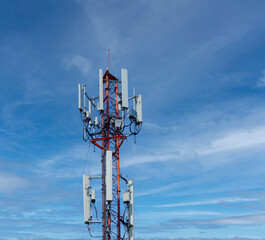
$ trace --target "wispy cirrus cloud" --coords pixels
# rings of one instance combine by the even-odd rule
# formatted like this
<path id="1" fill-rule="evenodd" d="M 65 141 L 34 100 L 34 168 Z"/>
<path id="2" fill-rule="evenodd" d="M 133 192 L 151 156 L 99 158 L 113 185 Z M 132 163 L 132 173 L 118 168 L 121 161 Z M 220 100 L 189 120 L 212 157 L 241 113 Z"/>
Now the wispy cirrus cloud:
<path id="1" fill-rule="evenodd" d="M 224 137 L 218 138 L 211 141 L 208 147 L 205 147 L 200 149 L 196 149 L 195 152 L 199 155 L 204 155 L 211 154 L 216 152 L 220 152 L 234 150 L 244 149 L 248 148 L 262 144 L 265 144 L 265 127 L 263 126 L 259 126 L 254 128 L 248 129 L 243 129 L 235 131 L 231 133 L 227 133 Z"/>
<path id="2" fill-rule="evenodd" d="M 70 70 L 75 68 L 79 70 L 82 74 L 82 75 L 86 75 L 90 72 L 91 68 L 91 61 L 86 58 L 82 56 L 78 55 L 72 55 L 74 56 L 70 56 L 63 58 L 62 63 L 65 68 L 65 69 Z"/>
<path id="3" fill-rule="evenodd" d="M 0 172 L 0 193 L 5 194 L 9 194 L 15 191 L 20 189 L 24 189 L 30 187 L 31 184 L 25 179 L 21 177 L 10 173 L 4 172 Z"/>
<path id="4" fill-rule="evenodd" d="M 198 201 L 190 202 L 178 203 L 168 204 L 158 205 L 154 205 L 154 207 L 177 207 L 190 206 L 207 205 L 220 204 L 229 203 L 233 203 L 250 202 L 255 202 L 261 200 L 257 198 L 219 198 L 217 199 L 208 200 L 202 201 Z"/>
<path id="5" fill-rule="evenodd" d="M 219 153 L 233 151 L 246 150 L 252 148 L 261 146 L 265 144 L 265 126 L 259 126 L 255 127 L 240 129 L 234 129 L 227 130 L 225 134 L 224 132 L 222 137 L 216 138 L 214 133 L 211 137 L 197 136 L 198 139 L 202 139 L 198 146 L 192 146 L 195 142 L 191 139 L 191 143 L 187 138 L 186 142 L 176 143 L 176 147 L 172 147 L 172 142 L 177 142 L 174 139 L 167 140 L 161 144 L 161 150 L 155 149 L 151 154 L 139 155 L 134 156 L 130 158 L 121 165 L 124 167 L 128 167 L 133 165 L 151 163 L 158 162 L 179 161 L 183 161 L 183 159 L 187 159 Z M 233 157 L 229 160 L 232 161 Z"/>
<path id="6" fill-rule="evenodd" d="M 100 166 L 96 166 L 95 162 L 91 161 L 92 153 L 92 148 L 90 144 L 89 146 L 83 145 L 74 145 L 69 147 L 66 149 L 62 149 L 53 155 L 47 156 L 45 158 L 41 158 L 37 160 L 37 164 L 34 170 L 37 174 L 40 174 L 45 177 L 54 178 L 75 178 L 79 177 L 81 179 L 83 173 L 87 173 L 89 165 L 89 170 L 92 174 L 97 175 L 100 171 Z M 62 164 L 63 161 L 63 166 Z"/>
<path id="7" fill-rule="evenodd" d="M 192 237 L 178 237 L 174 238 L 170 237 L 171 238 L 163 237 L 155 237 L 149 238 L 137 237 L 137 240 L 172 240 L 265 240 L 265 238 L 261 237 L 249 236 L 233 235 L 235 236 L 230 236 L 222 238 L 216 237 L 212 238 L 212 237 Z"/>
<path id="8" fill-rule="evenodd" d="M 224 215 L 223 213 L 214 211 L 203 211 L 197 210 L 199 211 L 159 211 L 145 212 L 144 214 L 144 218 L 147 219 L 157 219 L 165 217 L 187 216 L 217 216 Z"/>
<path id="9" fill-rule="evenodd" d="M 137 192 L 135 196 L 137 197 L 151 195 L 157 193 L 158 193 L 168 190 L 172 189 L 176 187 L 177 183 L 174 183 L 161 187 L 153 189 L 152 189 L 148 191 L 138 193 Z"/>
<path id="10" fill-rule="evenodd" d="M 48 237 L 39 235 L 35 235 L 37 236 L 31 236 L 21 237 L 20 240 L 58 240 L 58 238 Z M 66 238 L 62 237 L 64 238 L 59 238 L 61 240 L 83 240 L 83 238 L 79 237 L 81 238 L 74 238 L 68 239 L 70 238 Z"/>
<path id="11" fill-rule="evenodd" d="M 257 84 L 257 88 L 261 88 L 265 87 L 265 71 L 264 69 L 260 78 L 259 77 Z"/>
<path id="12" fill-rule="evenodd" d="M 152 231 L 155 229 L 161 231 L 174 231 L 178 229 L 188 228 L 209 229 L 215 229 L 222 228 L 233 225 L 238 226 L 244 226 L 261 225 L 265 225 L 265 215 L 264 213 L 260 213 L 258 214 L 254 214 L 235 216 L 223 217 L 219 218 L 207 219 L 194 219 L 190 220 L 184 219 L 172 219 L 168 221 L 161 223 L 157 225 L 151 225 L 143 227 L 141 227 L 141 231 Z"/>

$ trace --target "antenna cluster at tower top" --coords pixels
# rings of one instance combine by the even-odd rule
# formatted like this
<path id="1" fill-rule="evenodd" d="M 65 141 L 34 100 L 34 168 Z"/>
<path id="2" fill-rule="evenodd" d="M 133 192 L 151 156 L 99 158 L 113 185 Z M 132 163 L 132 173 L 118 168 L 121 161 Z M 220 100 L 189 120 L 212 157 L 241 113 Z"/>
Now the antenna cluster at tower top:
<path id="1" fill-rule="evenodd" d="M 110 73 L 108 68 L 103 76 L 103 69 L 99 69 L 99 95 L 96 97 L 88 97 L 86 90 L 86 84 L 78 84 L 78 106 L 81 113 L 84 126 L 84 132 L 83 137 L 85 141 L 96 138 L 102 135 L 105 128 L 105 124 L 109 124 L 109 130 L 113 132 L 121 134 L 127 137 L 131 135 L 137 135 L 141 129 L 142 121 L 142 94 L 135 95 L 135 89 L 133 92 L 133 96 L 128 97 L 128 74 L 127 69 L 121 68 L 121 81 Z M 126 127 L 129 131 L 125 132 Z M 109 106 L 105 106 L 107 102 Z M 107 97 L 109 101 L 106 101 Z"/>

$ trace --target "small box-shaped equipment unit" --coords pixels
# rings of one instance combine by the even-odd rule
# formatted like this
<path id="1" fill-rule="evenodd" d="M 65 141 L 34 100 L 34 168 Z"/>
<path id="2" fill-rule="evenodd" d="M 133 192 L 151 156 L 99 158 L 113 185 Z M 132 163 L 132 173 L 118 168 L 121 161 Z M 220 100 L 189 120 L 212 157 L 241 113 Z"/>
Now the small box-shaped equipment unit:
<path id="1" fill-rule="evenodd" d="M 91 190 L 91 202 L 94 203 L 96 202 L 96 194 L 95 190 Z"/>
<path id="2" fill-rule="evenodd" d="M 90 210 L 90 197 L 89 193 L 90 185 L 90 181 L 89 176 L 88 176 L 84 174 L 83 177 L 83 197 L 84 213 L 84 223 L 89 224 L 90 218 L 91 217 Z"/>
<path id="3" fill-rule="evenodd" d="M 91 113 L 88 111 L 83 112 L 85 113 L 85 121 L 89 122 L 91 119 Z"/>
<path id="4" fill-rule="evenodd" d="M 106 152 L 106 175 L 105 179 L 106 189 L 106 201 L 111 202 L 112 200 L 112 151 L 108 150 Z"/>
<path id="5" fill-rule="evenodd" d="M 99 126 L 100 125 L 99 120 L 99 118 L 97 117 L 95 117 L 94 122 L 95 126 Z"/>
<path id="6" fill-rule="evenodd" d="M 122 126 L 122 120 L 120 119 L 115 119 L 115 128 L 121 128 Z"/>
<path id="7" fill-rule="evenodd" d="M 122 67 L 121 71 L 121 75 L 122 89 L 122 108 L 124 108 L 128 109 L 128 76 L 127 69 L 123 69 Z"/>
<path id="8" fill-rule="evenodd" d="M 130 203 L 130 195 L 129 191 L 127 191 L 123 193 L 123 203 L 128 203 L 126 204 Z"/>

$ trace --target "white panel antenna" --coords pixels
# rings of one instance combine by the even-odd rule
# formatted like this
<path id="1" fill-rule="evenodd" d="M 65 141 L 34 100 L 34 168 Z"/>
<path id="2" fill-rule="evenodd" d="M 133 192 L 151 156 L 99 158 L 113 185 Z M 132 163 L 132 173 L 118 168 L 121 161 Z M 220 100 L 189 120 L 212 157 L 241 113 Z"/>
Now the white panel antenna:
<path id="1" fill-rule="evenodd" d="M 88 111 L 90 112 L 90 116 L 92 114 L 91 105 L 91 101 L 89 99 L 89 104 Z"/>
<path id="2" fill-rule="evenodd" d="M 84 213 L 84 223 L 89 224 L 90 219 L 91 217 L 90 200 L 89 190 L 90 188 L 90 181 L 89 176 L 88 176 L 84 174 L 83 177 L 83 197 Z"/>
<path id="3" fill-rule="evenodd" d="M 89 122 L 91 119 L 91 113 L 88 111 L 83 112 L 85 113 L 85 120 Z"/>
<path id="4" fill-rule="evenodd" d="M 86 109 L 86 99 L 85 94 L 86 96 L 86 85 L 82 85 L 82 90 L 83 104 L 83 110 Z"/>
<path id="5" fill-rule="evenodd" d="M 136 105 L 137 119 L 137 123 L 142 123 L 142 96 L 140 93 L 140 95 L 136 97 Z"/>
<path id="6" fill-rule="evenodd" d="M 99 69 L 99 102 L 97 108 L 98 111 L 102 111 L 104 110 L 103 103 L 103 70 L 101 69 Z"/>
<path id="7" fill-rule="evenodd" d="M 129 222 L 131 226 L 129 230 L 128 239 L 129 240 L 133 240 L 134 238 L 134 226 L 135 228 L 134 223 L 134 194 L 133 179 L 129 179 L 128 182 L 129 197 L 130 201 L 128 212 Z"/>
<path id="8" fill-rule="evenodd" d="M 81 92 L 81 84 L 78 84 L 78 107 L 81 112 L 82 110 L 82 106 L 81 105 L 82 101 L 81 97 L 82 99 L 81 95 L 82 97 Z"/>
<path id="9" fill-rule="evenodd" d="M 94 122 L 95 126 L 99 126 L 98 127 L 100 126 L 99 118 L 97 117 L 95 117 Z"/>
<path id="10" fill-rule="evenodd" d="M 124 108 L 128 109 L 128 76 L 127 69 L 123 69 L 122 67 L 121 71 L 121 75 L 122 89 L 122 108 Z"/>
<path id="11" fill-rule="evenodd" d="M 78 85 L 78 107 L 81 113 L 83 110 L 83 85 L 79 84 Z"/>
<path id="12" fill-rule="evenodd" d="M 108 150 L 106 152 L 106 175 L 105 179 L 106 189 L 106 201 L 108 202 L 112 201 L 112 151 Z"/>

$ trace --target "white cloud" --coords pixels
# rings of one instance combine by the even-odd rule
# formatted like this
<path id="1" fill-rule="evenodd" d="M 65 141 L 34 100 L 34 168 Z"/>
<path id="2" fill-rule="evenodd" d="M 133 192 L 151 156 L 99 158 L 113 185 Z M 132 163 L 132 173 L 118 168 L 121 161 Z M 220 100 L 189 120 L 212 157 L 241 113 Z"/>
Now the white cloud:
<path id="1" fill-rule="evenodd" d="M 261 224 L 265 224 L 265 215 L 263 214 L 257 214 L 255 215 L 239 216 L 227 218 L 223 218 L 217 219 L 216 218 L 215 223 L 219 224 L 230 225 L 246 225 Z"/>
<path id="2" fill-rule="evenodd" d="M 145 122 L 144 124 L 145 128 L 148 128 L 152 130 L 153 131 L 163 132 L 168 131 L 175 131 L 179 129 L 180 127 L 176 125 L 177 126 L 172 125 L 174 126 L 162 126 L 154 122 Z"/>
<path id="3" fill-rule="evenodd" d="M 242 240 L 246 239 L 247 240 L 253 240 L 251 239 L 256 240 L 264 240 L 264 238 L 252 236 L 246 235 L 243 236 L 243 235 L 238 236 L 240 235 L 230 235 L 232 236 L 228 236 L 229 240 L 232 239 L 230 240 L 234 239 L 239 240 L 239 239 Z"/>
<path id="4" fill-rule="evenodd" d="M 175 231 L 177 229 L 185 228 L 189 227 L 192 228 L 194 227 L 200 229 L 208 229 L 221 228 L 226 226 L 237 225 L 245 226 L 258 225 L 264 225 L 265 223 L 265 216 L 263 212 L 262 213 L 245 215 L 237 216 L 224 217 L 220 218 L 208 219 L 193 219 L 189 220 L 185 219 L 172 219 L 166 222 L 162 223 L 158 225 L 151 225 L 143 227 L 141 228 L 145 231 L 153 231 L 154 229 L 162 231 L 165 230 L 171 230 Z"/>
<path id="5" fill-rule="evenodd" d="M 262 75 L 258 80 L 257 85 L 258 88 L 262 88 L 265 87 L 265 70 L 263 70 Z"/>
<path id="6" fill-rule="evenodd" d="M 173 183 L 166 186 L 157 188 L 151 190 L 136 194 L 136 196 L 143 196 L 150 195 L 156 193 L 160 193 L 160 192 L 172 189 L 175 187 L 176 187 L 177 183 Z"/>
<path id="7" fill-rule="evenodd" d="M 202 201 L 196 201 L 192 202 L 176 203 L 170 204 L 158 205 L 154 205 L 154 207 L 178 207 L 189 206 L 206 205 L 220 204 L 227 203 L 233 203 L 248 202 L 259 201 L 259 199 L 255 198 L 221 198 L 217 199 Z"/>
<path id="8" fill-rule="evenodd" d="M 0 172 L 0 193 L 7 194 L 9 194 L 13 192 L 22 188 L 26 188 L 30 186 L 29 182 L 28 182 L 24 179 L 13 174 L 2 172 Z"/>
<path id="9" fill-rule="evenodd" d="M 87 75 L 90 72 L 91 68 L 91 64 L 89 60 L 79 55 L 75 55 L 73 56 L 64 58 L 63 61 L 63 66 L 68 70 L 75 68 L 76 68 L 81 71 L 81 72 L 83 75 Z"/>
<path id="10" fill-rule="evenodd" d="M 265 238 L 261 237 L 251 236 L 233 235 L 232 236 L 224 237 L 223 238 L 213 237 L 209 238 L 209 237 L 175 237 L 177 238 L 171 237 L 155 237 L 150 238 L 144 237 L 137 237 L 138 240 L 149 240 L 153 239 L 158 240 L 265 240 Z"/>
<path id="11" fill-rule="evenodd" d="M 37 160 L 37 165 L 34 169 L 36 173 L 44 177 L 53 178 L 81 178 L 82 174 L 93 173 L 93 175 L 100 174 L 100 169 L 101 171 L 100 165 L 95 165 L 95 161 L 90 161 L 94 153 L 92 151 L 91 144 L 87 145 L 83 144 L 84 145 L 76 145 L 70 146 L 66 149 L 58 150 L 55 155 L 50 156 L 43 158 Z M 65 164 L 61 165 L 62 161 Z"/>
<path id="12" fill-rule="evenodd" d="M 168 140 L 161 143 L 159 151 L 157 149 L 153 149 L 150 154 L 132 156 L 127 159 L 122 163 L 122 167 L 134 166 L 138 164 L 142 164 L 158 162 L 179 161 L 184 161 L 188 159 L 194 159 L 197 157 L 209 155 L 217 153 L 232 151 L 236 151 L 248 149 L 255 147 L 259 147 L 260 145 L 265 144 L 265 126 L 259 126 L 257 127 L 248 128 L 233 130 L 229 130 L 222 136 L 224 137 L 214 138 L 216 131 L 213 135 L 210 131 L 209 137 L 201 136 L 193 137 L 193 139 L 188 139 L 184 142 L 180 142 L 177 140 L 171 138 L 168 142 Z M 227 161 L 231 161 L 235 158 L 230 157 Z M 200 143 L 193 140 L 195 139 L 200 139 Z M 209 161 L 205 157 L 203 161 Z M 219 130 L 219 134 L 220 136 L 220 131 L 224 131 L 224 129 Z M 219 164 L 216 160 L 215 164 Z M 172 146 L 172 142 L 174 143 Z"/>
<path id="13" fill-rule="evenodd" d="M 170 150 L 169 153 L 156 153 L 148 155 L 145 155 L 135 156 L 131 158 L 126 159 L 126 162 L 125 160 L 123 164 L 122 162 L 122 167 L 125 167 L 134 166 L 137 164 L 149 163 L 156 162 L 161 162 L 171 160 L 175 160 L 180 157 L 178 153 L 170 153 Z"/>
<path id="14" fill-rule="evenodd" d="M 223 215 L 223 213 L 216 212 L 210 211 L 171 211 L 155 212 L 153 211 L 149 213 L 144 213 L 143 215 L 145 219 L 148 218 L 158 218 L 172 216 L 170 217 L 174 216 L 174 217 L 182 215 L 187 216 L 200 216 L 198 215 L 214 216 Z"/>
<path id="15" fill-rule="evenodd" d="M 218 152 L 232 150 L 236 150 L 250 147 L 265 143 L 265 127 L 261 125 L 261 127 L 254 128 L 247 130 L 244 129 L 236 132 L 230 133 L 229 133 L 225 136 L 221 138 L 216 139 L 212 141 L 211 142 L 209 146 L 204 148 L 198 149 L 196 151 L 198 155 L 204 155 L 213 153 Z"/>

